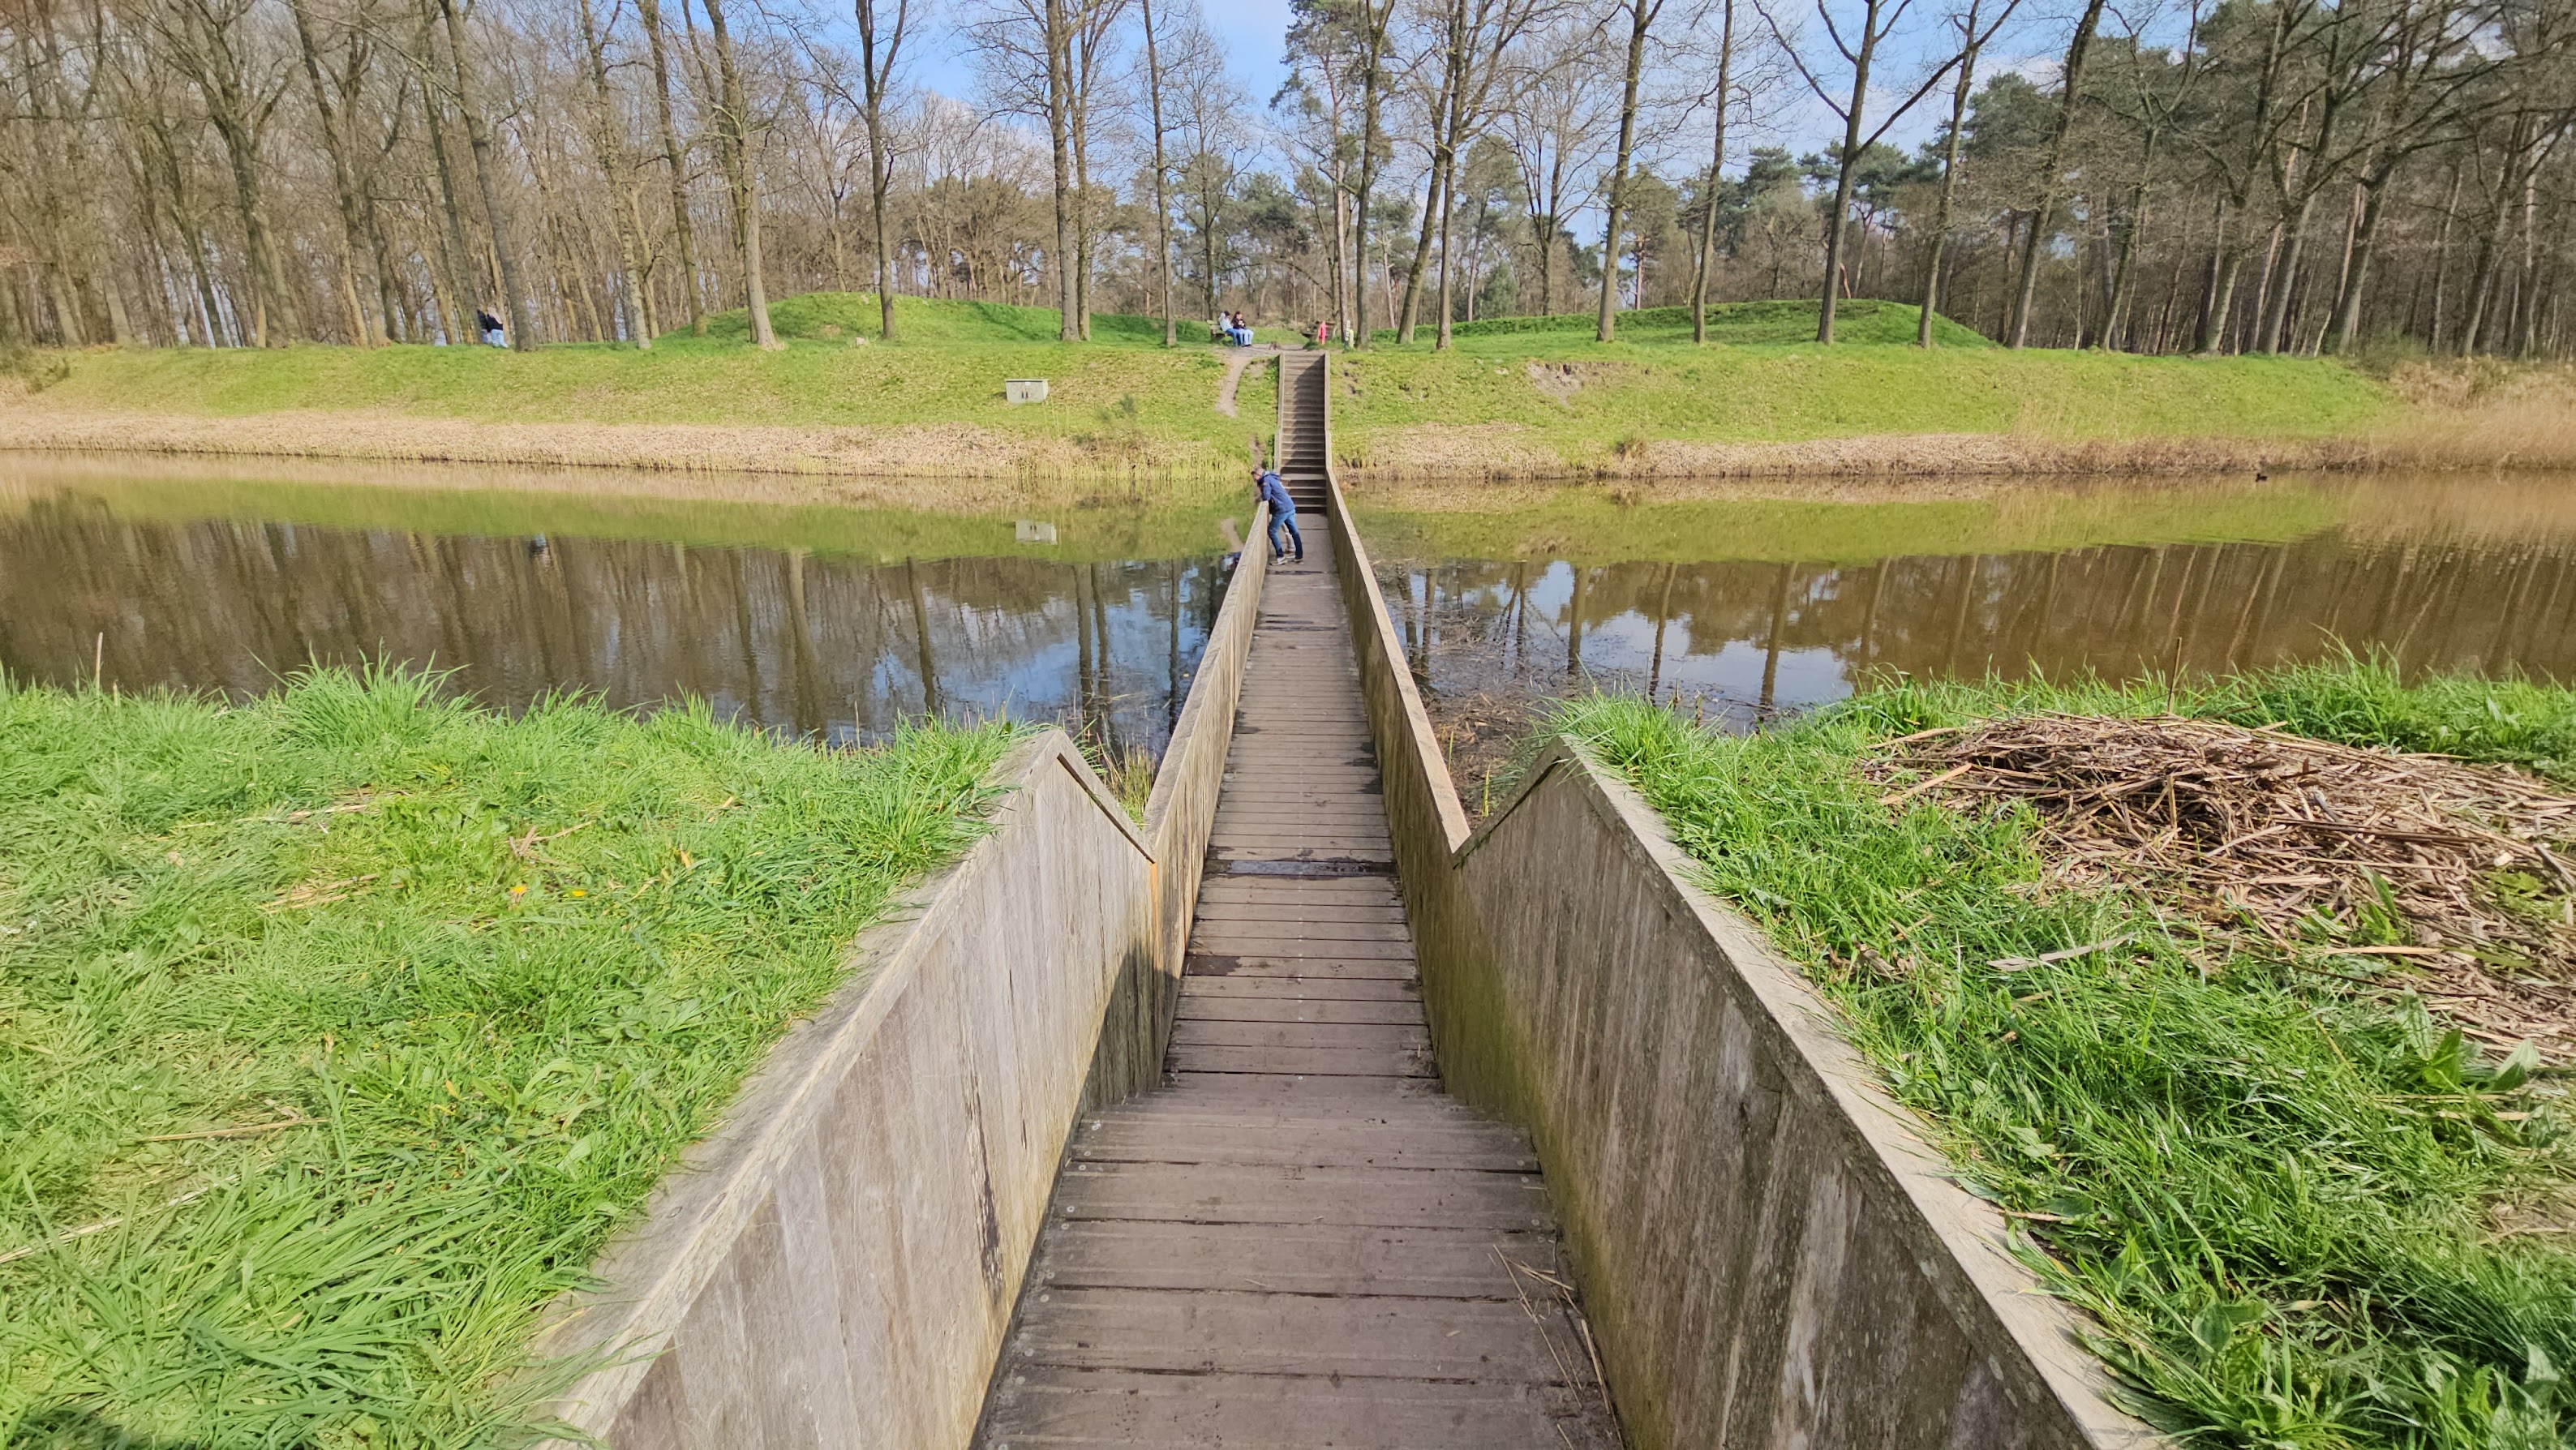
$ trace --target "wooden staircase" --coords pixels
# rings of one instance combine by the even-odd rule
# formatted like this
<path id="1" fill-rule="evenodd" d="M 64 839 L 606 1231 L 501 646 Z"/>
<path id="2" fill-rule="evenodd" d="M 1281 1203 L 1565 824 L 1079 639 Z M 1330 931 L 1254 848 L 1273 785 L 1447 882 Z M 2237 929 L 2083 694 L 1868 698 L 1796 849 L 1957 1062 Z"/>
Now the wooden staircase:
<path id="1" fill-rule="evenodd" d="M 1320 515 L 1329 508 L 1328 468 L 1330 448 L 1328 416 L 1329 355 L 1321 351 L 1280 353 L 1279 370 L 1276 466 L 1301 514 Z"/>

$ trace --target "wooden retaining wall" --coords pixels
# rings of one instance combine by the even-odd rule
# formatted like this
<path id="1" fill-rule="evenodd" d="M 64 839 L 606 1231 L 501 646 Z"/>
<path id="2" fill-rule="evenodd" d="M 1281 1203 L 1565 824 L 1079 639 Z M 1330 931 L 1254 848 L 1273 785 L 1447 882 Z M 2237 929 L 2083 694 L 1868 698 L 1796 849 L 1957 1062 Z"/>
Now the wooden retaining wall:
<path id="1" fill-rule="evenodd" d="M 603 1288 L 559 1303 L 541 1345 L 548 1355 L 601 1361 L 554 1408 L 569 1428 L 623 1450 L 837 1446 L 962 1447 L 971 1437 L 1077 1112 L 1157 1081 L 1264 576 L 1265 550 L 1246 550 L 1216 621 L 1139 830 L 1058 729 L 1016 745 L 996 774 L 1006 791 L 986 837 L 855 943 L 852 980 L 773 1049 L 714 1135 L 694 1147 L 596 1269 Z"/>
<path id="2" fill-rule="evenodd" d="M 2100 1365 L 2072 1339 L 2076 1319 L 2009 1256 L 2006 1221 L 1945 1176 L 1945 1166 L 1840 1035 L 1830 1011 L 1748 924 L 1685 879 L 1686 860 L 1634 793 L 1559 744 L 1513 800 L 1472 836 L 1361 543 L 1335 489 L 1333 522 L 1404 898 L 1411 916 L 1437 1064 L 1452 1093 L 1529 1128 L 1566 1230 L 1567 1249 L 1625 1431 L 1636 1446 L 1869 1446 L 2002 1450 L 2145 1446 L 2156 1442 L 2109 1401 Z"/>

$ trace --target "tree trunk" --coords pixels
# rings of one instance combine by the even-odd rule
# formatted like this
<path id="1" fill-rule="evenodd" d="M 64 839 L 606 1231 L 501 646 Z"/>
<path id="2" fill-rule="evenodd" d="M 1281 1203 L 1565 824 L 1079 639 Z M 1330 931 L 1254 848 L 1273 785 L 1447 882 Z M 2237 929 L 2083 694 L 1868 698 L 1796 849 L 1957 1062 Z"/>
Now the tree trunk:
<path id="1" fill-rule="evenodd" d="M 707 311 L 702 293 L 687 191 L 687 160 L 674 123 L 668 59 L 658 0 L 637 0 L 639 23 L 647 36 L 659 131 L 668 178 L 677 261 L 692 334 L 703 338 L 708 331 Z"/>
<path id="2" fill-rule="evenodd" d="M 445 122 L 435 92 L 424 86 L 423 101 L 439 183 L 448 254 L 444 260 L 454 310 L 444 321 L 450 345 L 462 344 L 469 338 L 479 343 L 481 335 L 473 314 L 487 298 L 483 287 L 475 282 L 471 259 L 474 253 L 467 239 L 462 206 L 445 132 Z"/>
<path id="3" fill-rule="evenodd" d="M 1069 50 L 1065 0 L 1046 0 L 1044 12 L 1048 96 L 1047 105 L 1052 158 L 1055 247 L 1061 341 L 1072 342 L 1082 340 L 1074 259 L 1069 190 L 1071 183 L 1068 128 Z"/>
<path id="4" fill-rule="evenodd" d="M 1596 322 L 1596 342 L 1613 341 L 1618 300 L 1617 263 L 1628 171 L 1632 157 L 1639 88 L 1645 47 L 1651 23 L 1660 9 L 1661 0 L 1623 0 L 1631 22 L 1625 59 L 1624 87 L 1615 156 L 1607 187 L 1603 276 Z M 1640 275 L 1640 304 L 1644 300 Z"/>
<path id="5" fill-rule="evenodd" d="M 465 124 L 487 222 L 499 268 L 503 300 L 510 325 L 510 345 L 514 350 L 531 351 L 535 346 L 529 309 L 521 284 L 518 253 L 511 223 L 499 190 L 492 134 L 473 93 L 473 63 L 458 0 L 437 0 L 445 23 L 456 84 L 455 91 L 461 118 Z"/>
<path id="6" fill-rule="evenodd" d="M 2354 347 L 2379 224 L 2384 213 L 2383 190 L 2392 173 L 2390 168 L 2382 167 L 2361 182 L 2360 209 L 2352 237 L 2350 259 L 2344 273 L 2335 310 L 2333 351 L 2339 355 L 2348 354 Z"/>
<path id="7" fill-rule="evenodd" d="M 1434 122 L 1433 151 L 1421 227 L 1408 275 L 1397 339 L 1400 345 L 1412 342 L 1418 318 L 1420 301 L 1437 223 L 1455 163 L 1455 145 L 1459 136 L 1458 113 L 1469 41 L 1464 0 L 1451 0 L 1447 16 L 1447 45 L 1442 84 L 1431 112 Z"/>
<path id="8" fill-rule="evenodd" d="M 1454 209 L 1454 187 L 1444 187 L 1440 210 L 1438 239 L 1439 277 L 1437 291 L 1438 314 L 1434 350 L 1448 350 L 1453 342 L 1452 233 L 1452 220 Z"/>
<path id="9" fill-rule="evenodd" d="M 2052 130 L 2043 170 L 2032 230 L 2017 283 L 2014 326 L 2008 346 L 2017 350 L 2026 346 L 2040 255 L 2048 234 L 2048 220 L 2058 205 L 2063 176 L 2065 143 L 2078 100 L 2084 63 L 2107 0 L 2088 0 L 2072 38 L 2061 75 L 2061 103 Z"/>
<path id="10" fill-rule="evenodd" d="M 880 303 L 881 341 L 896 340 L 896 314 L 893 299 L 893 253 L 886 207 L 891 186 L 892 150 L 887 141 L 884 106 L 910 20 L 910 0 L 896 0 L 893 26 L 880 48 L 878 0 L 855 0 L 854 9 L 861 47 L 864 118 L 869 144 L 871 214 L 875 241 L 876 285 Z M 1150 47 L 1150 11 L 1147 22 Z"/>
<path id="11" fill-rule="evenodd" d="M 2304 262 L 2307 233 L 2313 216 L 2316 193 L 2312 187 L 2302 197 L 2287 225 L 2286 244 L 2258 331 L 2255 350 L 2266 354 L 2284 351 L 2292 341 L 2287 335 L 2292 294 Z"/>
<path id="12" fill-rule="evenodd" d="M 2213 257 L 2214 272 L 2208 308 L 2202 319 L 2195 347 L 2195 353 L 2213 354 L 2222 350 L 2234 295 L 2241 273 L 2244 257 L 2227 243 L 2225 229 L 2226 202 L 2223 197 L 2218 204 L 2222 212 Z"/>
<path id="13" fill-rule="evenodd" d="M 1432 159 L 1422 221 L 1412 262 L 1408 269 L 1400 318 L 1396 330 L 1398 344 L 1409 344 L 1413 339 L 1418 318 L 1419 304 L 1433 245 L 1438 215 L 1443 202 L 1447 153 L 1444 145 L 1436 148 Z"/>
<path id="14" fill-rule="evenodd" d="M 1823 346 L 1835 342 L 1835 313 L 1840 292 L 1844 240 L 1855 182 L 1854 169 L 1861 148 L 1863 119 L 1871 64 L 1880 31 L 1877 23 L 1883 0 L 1868 0 L 1863 16 L 1859 49 L 1853 60 L 1853 84 L 1847 111 L 1844 143 L 1838 160 L 1835 198 L 1827 220 L 1824 275 L 1817 340 Z"/>
<path id="15" fill-rule="evenodd" d="M 1696 345 L 1707 344 L 1706 314 L 1709 285 L 1716 258 L 1715 236 L 1726 146 L 1729 105 L 1731 98 L 1731 69 L 1736 0 L 1722 0 L 1721 44 L 1716 82 L 1711 161 L 1702 195 L 1704 215 L 1693 285 L 1693 338 Z"/>
<path id="16" fill-rule="evenodd" d="M 626 193 L 626 164 L 622 145 L 615 132 L 614 103 L 604 65 L 604 42 L 596 22 L 592 0 L 577 0 L 577 13 L 581 29 L 591 123 L 612 199 L 610 218 L 619 250 L 622 281 L 619 291 L 627 338 L 639 349 L 650 349 L 652 339 L 641 301 L 644 281 L 640 242 L 629 225 L 629 218 L 614 199 Z"/>
<path id="17" fill-rule="evenodd" d="M 1965 118 L 1969 107 L 1982 38 L 1976 33 L 1977 13 L 1972 6 L 1966 20 L 1966 42 L 1961 53 L 1959 75 L 1954 85 L 1952 110 L 1943 153 L 1941 181 L 1937 199 L 1923 294 L 1919 310 L 1916 346 L 1927 349 L 1934 346 L 1935 321 L 1941 298 L 1941 271 L 1953 209 Z"/>
<path id="18" fill-rule="evenodd" d="M 1353 216 L 1354 298 L 1357 324 L 1348 344 L 1364 349 L 1372 344 L 1374 327 L 1369 315 L 1369 210 L 1378 173 L 1377 155 L 1381 139 L 1384 81 L 1382 66 L 1387 28 L 1391 23 L 1396 0 L 1359 0 L 1357 29 L 1363 50 L 1361 69 L 1362 98 L 1362 141 Z"/>
<path id="19" fill-rule="evenodd" d="M 1163 325 L 1165 347 L 1177 345 L 1177 328 L 1172 299 L 1169 175 L 1165 145 L 1166 132 L 1161 101 L 1161 74 L 1152 0 L 1140 0 L 1149 88 L 1149 112 L 1152 130 L 1156 235 L 1156 282 Z M 1340 232 L 1337 214 L 1335 244 L 1336 285 L 1337 301 L 1340 283 Z M 1337 212 L 1341 201 L 1338 187 L 1334 193 Z"/>
<path id="20" fill-rule="evenodd" d="M 781 346 L 774 332 L 767 306 L 757 164 L 749 112 L 722 0 L 704 0 L 718 67 L 719 107 L 719 146 L 725 162 L 744 276 L 751 337 L 757 349 L 776 350 Z"/>
<path id="21" fill-rule="evenodd" d="M 348 309 L 352 340 L 361 347 L 380 346 L 387 340 L 379 326 L 371 324 L 358 298 L 356 268 L 366 230 L 339 114 L 324 82 L 311 29 L 307 0 L 289 0 L 288 7 L 296 34 L 302 68 L 307 79 L 325 145 L 341 221 L 343 248 L 340 264 L 341 284 Z"/>

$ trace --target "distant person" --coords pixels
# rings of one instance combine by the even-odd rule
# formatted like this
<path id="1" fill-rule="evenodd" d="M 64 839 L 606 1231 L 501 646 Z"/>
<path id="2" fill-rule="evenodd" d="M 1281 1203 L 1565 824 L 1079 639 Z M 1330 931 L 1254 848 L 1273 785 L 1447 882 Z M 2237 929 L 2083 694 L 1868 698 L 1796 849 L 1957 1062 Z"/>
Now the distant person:
<path id="1" fill-rule="evenodd" d="M 503 323 L 486 310 L 478 310 L 477 317 L 478 331 L 483 342 L 494 347 L 506 346 Z"/>
<path id="2" fill-rule="evenodd" d="M 1296 504 L 1276 471 L 1262 469 L 1254 474 L 1257 499 L 1269 505 L 1271 512 L 1268 535 L 1273 563 L 1288 555 L 1289 549 L 1280 542 L 1283 527 L 1294 550 L 1293 561 L 1303 562 L 1302 536 L 1296 522 Z"/>
<path id="3" fill-rule="evenodd" d="M 1319 349 L 1324 349 L 1330 340 L 1331 324 L 1329 318 L 1316 322 L 1314 331 L 1315 346 Z"/>
<path id="4" fill-rule="evenodd" d="M 1230 315 L 1230 333 L 1238 345 L 1249 346 L 1254 343 L 1253 330 L 1245 324 L 1241 313 L 1237 311 Z"/>

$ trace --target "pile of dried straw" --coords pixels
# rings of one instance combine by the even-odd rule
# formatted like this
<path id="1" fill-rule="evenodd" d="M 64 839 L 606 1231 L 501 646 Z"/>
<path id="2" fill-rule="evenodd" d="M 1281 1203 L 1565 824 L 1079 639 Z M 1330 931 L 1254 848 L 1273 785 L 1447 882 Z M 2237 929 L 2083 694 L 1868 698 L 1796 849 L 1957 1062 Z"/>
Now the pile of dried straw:
<path id="1" fill-rule="evenodd" d="M 2576 1059 L 2576 799 L 2512 770 L 2326 743 L 2279 732 L 2183 718 L 2124 719 L 2044 714 L 1921 733 L 1891 742 L 1873 768 L 1892 785 L 1889 804 L 1926 796 L 1969 811 L 2026 804 L 2038 815 L 2049 883 L 2123 883 L 2197 916 L 2212 933 L 2344 981 L 2416 991 L 2468 1035 L 2500 1048 L 2530 1040 L 2552 1059 Z"/>

